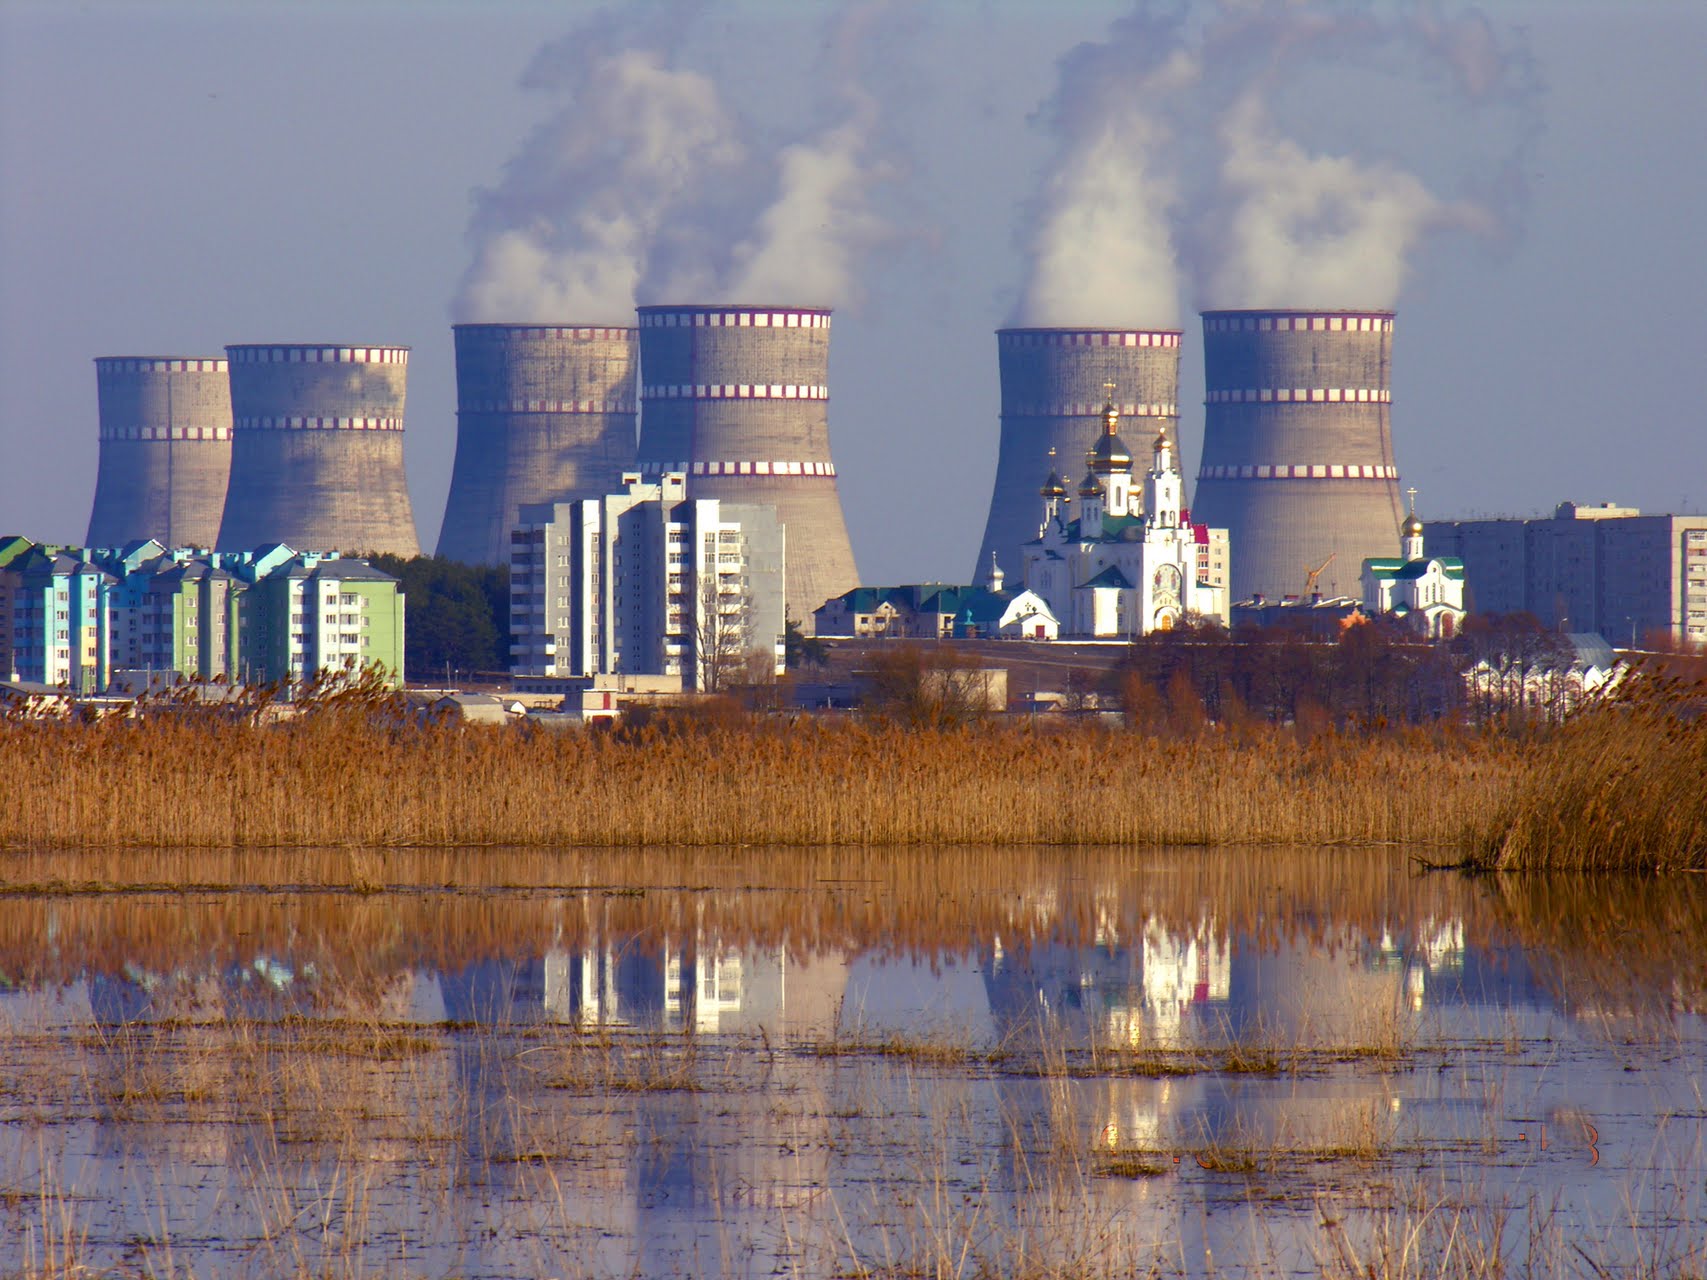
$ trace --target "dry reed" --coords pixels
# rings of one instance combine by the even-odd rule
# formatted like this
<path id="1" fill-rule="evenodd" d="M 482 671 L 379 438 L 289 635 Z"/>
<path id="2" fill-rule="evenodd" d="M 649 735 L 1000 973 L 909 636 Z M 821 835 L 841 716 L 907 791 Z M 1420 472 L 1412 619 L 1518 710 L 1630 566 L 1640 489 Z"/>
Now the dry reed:
<path id="1" fill-rule="evenodd" d="M 531 733 L 513 728 L 422 724 L 333 707 L 275 726 L 164 716 L 138 721 L 0 723 L 0 768 L 8 779 L 8 803 L 0 809 L 0 847 L 236 847 L 502 845 L 602 846 L 1048 844 L 1169 845 L 1398 843 L 1459 848 L 1488 809 L 1506 796 L 1522 764 L 1518 750 L 1499 738 L 1399 734 L 1365 739 L 1323 734 L 1307 741 L 1286 730 L 1164 738 L 1102 730 L 1062 733 L 1022 725 L 905 731 L 870 722 L 734 721 L 682 731 L 653 726 L 631 735 Z M 1427 779 L 1428 803 L 1419 802 L 1409 778 Z"/>
<path id="2" fill-rule="evenodd" d="M 1640 673 L 1610 697 L 1581 713 L 1534 746 L 1520 785 L 1502 800 L 1475 852 L 1478 863 L 1502 870 L 1561 869 L 1588 871 L 1707 869 L 1707 678 Z"/>

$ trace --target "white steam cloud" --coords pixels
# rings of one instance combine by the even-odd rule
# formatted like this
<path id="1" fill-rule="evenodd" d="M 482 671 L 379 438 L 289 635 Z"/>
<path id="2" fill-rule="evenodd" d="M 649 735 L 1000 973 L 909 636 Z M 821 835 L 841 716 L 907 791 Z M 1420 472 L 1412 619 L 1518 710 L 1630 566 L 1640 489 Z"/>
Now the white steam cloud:
<path id="1" fill-rule="evenodd" d="M 1300 307 L 1391 306 L 1397 299 L 1411 250 L 1425 233 L 1445 226 L 1488 232 L 1495 221 L 1487 211 L 1467 202 L 1446 203 L 1434 196 L 1416 175 L 1382 164 L 1361 164 L 1347 156 L 1311 155 L 1293 140 L 1275 135 L 1259 95 L 1241 97 L 1222 120 L 1223 161 L 1200 276 L 1200 290 L 1211 306 Z"/>
<path id="2" fill-rule="evenodd" d="M 1286 0 L 1222 0 L 1187 13 L 1145 4 L 1113 26 L 1107 40 L 1064 57 L 1050 121 L 1061 140 L 1057 163 L 1031 216 L 1028 276 L 1012 321 L 1022 324 L 1174 324 L 1182 276 L 1201 307 L 1389 307 L 1395 304 L 1415 248 L 1433 231 L 1452 228 L 1489 236 L 1510 225 L 1520 200 L 1523 150 L 1534 134 L 1534 86 L 1526 60 L 1504 49 L 1490 24 L 1476 12 L 1448 18 L 1433 2 L 1395 6 Z M 1421 109 L 1467 116 L 1478 137 L 1426 177 L 1423 158 L 1404 155 L 1406 114 Z"/>
<path id="3" fill-rule="evenodd" d="M 695 73 L 665 68 L 655 51 L 627 51 L 600 58 L 582 73 L 567 105 L 529 136 L 497 187 L 482 193 L 470 233 L 478 247 L 460 288 L 456 311 L 464 320 L 522 322 L 535 321 L 628 322 L 649 247 L 673 212 L 710 174 L 736 166 L 742 158 L 733 123 L 711 81 Z"/>
<path id="4" fill-rule="evenodd" d="M 674 66 L 664 47 L 682 32 L 648 36 L 614 12 L 590 25 L 591 37 L 546 49 L 526 82 L 568 95 L 563 107 L 530 134 L 496 186 L 480 193 L 469 233 L 474 252 L 453 309 L 462 320 L 629 323 L 636 303 L 728 300 L 835 306 L 854 295 L 857 260 L 886 233 L 868 201 L 887 171 L 872 156 L 878 114 L 873 99 L 859 90 L 845 68 L 865 46 L 864 22 L 841 22 L 825 44 L 831 72 L 818 79 L 822 92 L 850 103 L 839 119 L 788 141 L 762 141 L 706 74 Z M 629 46 L 619 52 L 599 53 L 599 34 Z"/>

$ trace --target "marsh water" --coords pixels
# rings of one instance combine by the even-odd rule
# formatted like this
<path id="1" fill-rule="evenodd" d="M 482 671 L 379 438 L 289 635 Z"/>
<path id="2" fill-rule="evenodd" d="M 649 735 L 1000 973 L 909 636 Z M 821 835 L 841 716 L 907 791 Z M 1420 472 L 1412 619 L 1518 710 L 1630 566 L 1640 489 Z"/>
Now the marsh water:
<path id="1" fill-rule="evenodd" d="M 0 1274 L 614 1276 L 1553 1274 L 1701 1274 L 1707 1267 L 1707 892 L 1701 876 L 1654 880 L 1493 879 L 1425 871 L 1404 851 L 935 850 L 373 851 L 5 855 L 0 914 Z"/>

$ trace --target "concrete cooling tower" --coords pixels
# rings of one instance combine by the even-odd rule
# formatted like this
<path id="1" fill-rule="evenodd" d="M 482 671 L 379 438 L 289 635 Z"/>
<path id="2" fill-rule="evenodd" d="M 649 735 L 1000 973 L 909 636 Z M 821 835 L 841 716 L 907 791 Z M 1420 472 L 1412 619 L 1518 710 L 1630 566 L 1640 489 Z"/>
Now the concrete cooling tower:
<path id="1" fill-rule="evenodd" d="M 217 544 L 221 550 L 243 550 L 276 540 L 299 550 L 391 553 L 411 558 L 420 552 L 402 460 L 407 347 L 300 344 L 228 346 L 233 428 L 231 476 Z"/>
<path id="2" fill-rule="evenodd" d="M 981 582 L 988 576 L 992 556 L 1015 582 L 1022 564 L 1018 547 L 1037 538 L 1041 509 L 1038 491 L 1053 468 L 1072 488 L 1085 470 L 1085 455 L 1099 437 L 1103 405 L 1111 398 L 1127 420 L 1128 440 L 1147 442 L 1164 425 L 1177 440 L 1179 330 L 1015 328 L 997 331 L 1001 402 L 1000 442 L 995 483 L 982 546 L 970 582 Z"/>
<path id="3" fill-rule="evenodd" d="M 1206 423 L 1200 470 L 1192 509 L 1194 520 L 1229 529 L 1231 592 L 1235 602 L 1259 593 L 1271 599 L 1303 592 L 1308 572 L 1335 558 L 1321 584 L 1355 592 L 1363 557 L 1397 554 L 1402 510 L 1390 431 L 1390 369 L 1393 314 L 1385 311 L 1238 311 L 1204 312 Z"/>
<path id="4" fill-rule="evenodd" d="M 636 454 L 636 330 L 627 328 L 462 323 L 454 327 L 458 397 L 457 450 L 437 554 L 468 564 L 508 564 L 510 530 L 518 524 L 521 504 L 578 500 L 618 491 L 622 472 L 633 466 Z"/>
<path id="5" fill-rule="evenodd" d="M 649 306 L 639 308 L 642 414 L 638 465 L 651 476 L 670 469 L 687 472 L 689 496 L 773 505 L 786 528 L 786 590 L 788 613 L 810 634 L 815 608 L 859 584 L 829 446 L 827 369 L 831 313 L 827 310 L 738 306 Z"/>
<path id="6" fill-rule="evenodd" d="M 99 416 L 99 462 L 96 492 L 86 542 L 94 547 L 118 547 L 134 540 L 152 538 L 167 546 L 212 547 L 219 531 L 231 461 L 232 413 L 226 358 L 103 357 L 96 360 Z"/>

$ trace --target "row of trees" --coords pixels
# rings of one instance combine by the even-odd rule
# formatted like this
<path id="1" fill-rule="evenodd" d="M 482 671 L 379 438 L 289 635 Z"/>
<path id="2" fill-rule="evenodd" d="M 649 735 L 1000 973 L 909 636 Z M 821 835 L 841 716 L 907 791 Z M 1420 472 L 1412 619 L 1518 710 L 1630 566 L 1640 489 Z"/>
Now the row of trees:
<path id="1" fill-rule="evenodd" d="M 1283 724 L 1317 719 L 1344 727 L 1429 723 L 1448 718 L 1476 720 L 1556 713 L 1571 687 L 1576 652 L 1565 637 L 1545 627 L 1531 615 L 1471 616 L 1451 642 L 1424 644 L 1403 627 L 1378 619 L 1346 626 L 1336 643 L 1313 642 L 1281 630 L 1245 629 L 1231 635 L 1217 626 L 1201 624 L 1137 639 L 1099 692 L 1112 693 L 1141 720 L 1199 717 L 1233 721 L 1253 717 Z M 1471 671 L 1482 673 L 1479 680 L 1466 680 Z"/>
<path id="2" fill-rule="evenodd" d="M 399 579 L 406 597 L 405 669 L 408 679 L 431 680 L 448 672 L 500 672 L 509 668 L 509 567 L 471 566 L 441 556 L 404 558 L 386 553 L 366 557 L 375 567 Z"/>

